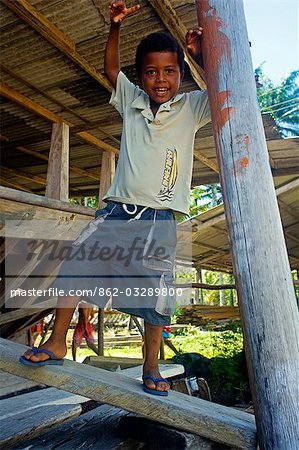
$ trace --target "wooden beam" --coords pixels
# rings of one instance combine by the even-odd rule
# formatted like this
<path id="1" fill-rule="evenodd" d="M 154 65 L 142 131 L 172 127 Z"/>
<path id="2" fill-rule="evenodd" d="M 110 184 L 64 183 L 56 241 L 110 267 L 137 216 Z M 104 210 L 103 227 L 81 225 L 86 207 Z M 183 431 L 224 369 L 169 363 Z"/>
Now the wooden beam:
<path id="1" fill-rule="evenodd" d="M 59 106 L 64 110 L 69 112 L 84 122 L 84 124 L 75 126 L 73 128 L 73 132 L 88 131 L 94 129 L 98 129 L 99 131 L 119 145 L 121 142 L 112 135 L 104 130 L 100 126 L 102 121 L 91 122 L 86 119 L 80 114 L 79 114 L 73 109 L 69 107 L 52 96 L 43 90 L 37 87 L 27 80 L 16 73 L 5 65 L 0 62 L 0 68 L 5 72 L 39 94 L 40 94 L 46 98 Z"/>
<path id="2" fill-rule="evenodd" d="M 192 75 L 194 79 L 198 86 L 202 89 L 206 89 L 204 70 L 190 57 L 188 52 L 185 40 L 187 29 L 184 24 L 177 15 L 175 10 L 169 0 L 148 0 L 151 5 L 158 15 L 166 27 L 169 31 L 178 41 L 184 50 L 185 58 L 189 66 Z"/>
<path id="3" fill-rule="evenodd" d="M 107 203 L 103 202 L 102 198 L 110 187 L 114 177 L 115 171 L 115 155 L 110 152 L 104 152 L 102 156 L 101 173 L 101 179 L 99 191 L 99 208 L 103 208 L 106 204 Z"/>
<path id="4" fill-rule="evenodd" d="M 15 90 L 5 83 L 1 82 L 0 85 L 0 94 L 12 101 L 16 103 L 35 114 L 36 114 L 51 122 L 55 123 L 59 123 L 63 122 L 70 127 L 74 127 L 72 123 L 53 113 L 32 100 Z M 94 146 L 102 151 L 109 151 L 119 155 L 119 150 L 87 132 L 77 132 L 76 135 L 89 144 Z"/>
<path id="5" fill-rule="evenodd" d="M 193 152 L 196 159 L 200 161 L 205 165 L 213 170 L 214 172 L 219 173 L 219 170 L 218 165 L 206 157 L 203 153 L 198 150 L 195 150 L 194 148 Z"/>
<path id="6" fill-rule="evenodd" d="M 34 193 L 31 189 L 24 186 L 18 183 L 14 182 L 11 181 L 6 179 L 2 176 L 0 174 L 0 178 L 1 182 L 2 183 L 7 186 L 13 188 L 23 191 L 30 192 L 30 193 Z"/>
<path id="7" fill-rule="evenodd" d="M 95 180 L 98 181 L 100 180 L 100 176 L 96 173 L 85 170 L 71 164 L 70 165 L 70 170 L 74 172 L 83 176 L 85 176 Z M 32 150 L 26 147 L 20 146 L 16 146 L 15 148 L 21 152 L 27 154 L 28 154 L 42 160 L 46 161 L 50 160 L 49 159 L 48 155 Z M 10 142 L 10 140 L 6 137 L 2 135 L 2 138 L 5 139 L 5 142 Z M 19 170 L 17 173 L 20 174 Z M 46 179 L 45 182 L 46 184 Z"/>
<path id="8" fill-rule="evenodd" d="M 299 178 L 292 180 L 292 181 L 277 188 L 276 189 L 276 195 L 279 196 L 284 194 L 290 191 L 299 187 Z"/>
<path id="9" fill-rule="evenodd" d="M 79 66 L 87 73 L 97 81 L 110 92 L 112 91 L 112 87 L 108 79 L 95 69 L 76 49 L 76 44 L 40 12 L 26 0 L 18 0 L 17 2 L 14 0 L 1 0 L 7 7 L 45 38 L 48 41 Z"/>
<path id="10" fill-rule="evenodd" d="M 1 169 L 3 172 L 13 176 L 25 179 L 31 181 L 35 181 L 35 182 L 44 186 L 46 185 L 46 179 L 43 177 L 38 176 L 18 170 L 15 170 L 11 168 L 5 166 L 1 166 Z"/>
<path id="11" fill-rule="evenodd" d="M 50 198 L 64 201 L 68 201 L 69 197 L 69 126 L 63 123 L 54 123 L 52 126 L 52 133 L 47 174 L 47 183 L 45 195 Z"/>
<path id="12" fill-rule="evenodd" d="M 0 339 L 1 358 L 0 365 L 3 370 L 16 375 L 62 389 L 66 391 L 85 396 L 94 400 L 113 405 L 176 428 L 191 432 L 224 444 L 246 450 L 254 450 L 256 446 L 256 437 L 254 419 L 253 415 L 194 397 L 188 396 L 172 390 L 167 397 L 160 397 L 146 394 L 142 389 L 142 385 L 140 381 L 125 376 L 116 372 L 109 372 L 105 370 L 70 361 L 65 359 L 64 365 L 55 367 L 47 366 L 37 370 L 21 365 L 18 361 L 20 355 L 24 353 L 27 347 L 5 339 Z"/>
<path id="13" fill-rule="evenodd" d="M 45 211 L 44 219 L 50 219 L 52 214 L 54 214 L 54 210 L 59 211 L 63 211 L 69 214 L 69 218 L 73 217 L 75 219 L 74 215 L 80 215 L 88 217 L 94 217 L 94 210 L 90 208 L 85 207 L 78 205 L 73 205 L 67 202 L 62 202 L 57 200 L 51 199 L 46 198 L 46 197 L 28 193 L 16 191 L 15 189 L 6 188 L 0 185 L 0 200 L 6 200 L 9 202 L 14 202 L 22 206 L 24 214 L 24 219 L 33 218 L 35 215 L 26 214 L 26 207 L 33 206 L 40 207 L 40 211 Z M 58 213 L 57 215 L 58 219 L 61 213 Z M 9 209 L 9 206 L 6 207 Z M 8 209 L 6 212 L 8 213 Z M 46 211 L 51 210 L 53 211 Z"/>
<path id="14" fill-rule="evenodd" d="M 197 0 L 198 20 L 204 30 L 202 46 L 216 147 L 218 157 L 228 230 L 231 246 L 233 264 L 243 327 L 248 371 L 256 416 L 260 449 L 289 450 L 298 448 L 299 421 L 294 419 L 299 411 L 299 386 L 296 375 L 299 369 L 299 315 L 273 182 L 261 115 L 256 98 L 256 89 L 248 39 L 243 3 L 238 0 Z M 262 193 L 257 202 L 256 192 Z"/>

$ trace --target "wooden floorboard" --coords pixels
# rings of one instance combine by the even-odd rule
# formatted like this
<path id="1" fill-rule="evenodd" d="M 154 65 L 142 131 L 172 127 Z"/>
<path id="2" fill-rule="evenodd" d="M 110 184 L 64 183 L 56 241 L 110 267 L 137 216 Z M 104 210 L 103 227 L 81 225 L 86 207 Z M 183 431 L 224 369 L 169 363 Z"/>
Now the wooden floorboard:
<path id="1" fill-rule="evenodd" d="M 168 397 L 160 397 L 144 393 L 140 381 L 126 377 L 116 372 L 108 372 L 104 370 L 66 360 L 64 366 L 48 366 L 41 368 L 34 368 L 22 366 L 18 361 L 19 355 L 23 353 L 26 347 L 11 341 L 0 339 L 0 345 L 1 359 L 0 368 L 10 373 L 41 383 L 56 387 L 75 394 L 83 395 L 93 400 L 110 404 L 170 426 L 197 434 L 217 442 L 223 443 L 243 449 L 250 450 L 256 448 L 256 431 L 254 419 L 251 415 L 193 397 L 171 391 Z"/>
<path id="2" fill-rule="evenodd" d="M 44 431 L 72 418 L 80 415 L 82 411 L 82 404 L 90 400 L 84 397 L 59 390 L 51 387 L 52 388 L 43 389 L 36 391 L 1 400 L 0 417 L 0 444 L 3 449 L 38 435 Z"/>

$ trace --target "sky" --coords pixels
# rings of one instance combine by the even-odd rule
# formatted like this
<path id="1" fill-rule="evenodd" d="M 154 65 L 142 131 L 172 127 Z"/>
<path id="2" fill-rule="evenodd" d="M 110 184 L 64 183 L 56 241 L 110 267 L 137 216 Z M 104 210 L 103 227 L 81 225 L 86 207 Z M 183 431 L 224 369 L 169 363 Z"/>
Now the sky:
<path id="1" fill-rule="evenodd" d="M 299 15 L 299 0 L 244 0 L 244 4 L 249 38 L 251 42 L 251 49 L 254 68 L 258 67 L 261 63 L 265 62 L 263 66 L 263 72 L 275 83 L 290 73 L 290 71 L 299 69 L 299 36 L 298 31 Z"/>

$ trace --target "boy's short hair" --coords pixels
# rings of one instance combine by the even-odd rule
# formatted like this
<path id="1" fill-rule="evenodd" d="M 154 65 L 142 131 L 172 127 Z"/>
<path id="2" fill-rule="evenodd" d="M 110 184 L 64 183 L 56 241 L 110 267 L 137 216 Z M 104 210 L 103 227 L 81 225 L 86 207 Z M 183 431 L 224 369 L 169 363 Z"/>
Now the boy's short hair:
<path id="1" fill-rule="evenodd" d="M 168 33 L 160 32 L 156 32 L 148 35 L 140 42 L 137 48 L 136 53 L 135 65 L 138 78 L 141 77 L 143 61 L 145 57 L 148 53 L 155 52 L 164 52 L 169 51 L 177 54 L 178 64 L 181 72 L 185 71 L 184 70 L 184 53 L 182 48 L 178 42 L 173 36 Z"/>

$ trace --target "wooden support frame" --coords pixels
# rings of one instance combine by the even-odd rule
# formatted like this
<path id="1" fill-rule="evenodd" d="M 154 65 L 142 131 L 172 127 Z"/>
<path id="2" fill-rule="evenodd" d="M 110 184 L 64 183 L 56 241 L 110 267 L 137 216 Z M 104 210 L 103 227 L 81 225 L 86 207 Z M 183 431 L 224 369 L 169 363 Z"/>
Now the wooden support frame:
<path id="1" fill-rule="evenodd" d="M 1 369 L 19 376 L 49 385 L 71 392 L 80 394 L 97 401 L 117 406 L 170 426 L 197 434 L 233 447 L 245 450 L 254 450 L 256 446 L 256 433 L 253 415 L 247 413 L 173 391 L 170 392 L 167 398 L 147 394 L 143 392 L 141 382 L 118 373 L 65 360 L 64 365 L 55 367 L 47 366 L 39 370 L 33 370 L 29 367 L 25 367 L 18 362 L 19 357 L 26 350 L 25 346 L 0 338 L 0 346 L 1 358 L 0 363 Z"/>
<path id="2" fill-rule="evenodd" d="M 220 168 L 222 188 L 226 207 L 226 215 L 234 265 L 234 269 L 243 326 L 247 361 L 257 423 L 260 449 L 282 450 L 292 450 L 298 447 L 299 421 L 295 419 L 299 409 L 299 387 L 297 379 L 299 368 L 299 316 L 273 183 L 261 116 L 256 99 L 256 90 L 247 32 L 243 3 L 239 0 L 197 0 L 198 19 L 205 32 L 203 36 L 203 52 L 217 153 Z M 254 192 L 263 192 L 257 203 Z"/>
<path id="3" fill-rule="evenodd" d="M 108 79 L 95 69 L 76 49 L 75 43 L 69 38 L 56 26 L 50 21 L 40 12 L 26 0 L 18 0 L 17 2 L 14 0 L 1 0 L 3 4 L 4 4 L 18 16 L 39 33 L 48 41 L 91 76 L 110 92 L 112 91 L 112 87 Z"/>
<path id="4" fill-rule="evenodd" d="M 88 131 L 96 128 L 103 134 L 113 141 L 119 145 L 121 142 L 112 135 L 101 128 L 100 127 L 100 121 L 96 122 L 90 122 L 86 119 L 80 114 L 79 114 L 73 109 L 56 99 L 51 95 L 37 87 L 23 77 L 16 73 L 5 65 L 0 62 L 0 69 L 2 70 L 23 84 L 49 100 L 55 104 L 56 104 L 66 111 L 70 112 L 73 115 L 85 123 L 82 125 L 78 125 L 74 128 L 73 132 Z"/>
<path id="5" fill-rule="evenodd" d="M 53 123 L 60 122 L 66 123 L 69 127 L 73 127 L 73 124 L 47 109 L 20 93 L 5 83 L 1 82 L 0 85 L 0 94 L 12 101 L 16 103 L 28 110 Z M 85 131 L 75 133 L 76 135 L 89 144 L 94 146 L 102 151 L 109 151 L 119 155 L 119 150 L 114 147 L 91 134 Z"/>
<path id="6" fill-rule="evenodd" d="M 50 198 L 65 201 L 69 201 L 69 127 L 64 123 L 54 123 L 52 126 L 52 133 L 47 174 L 47 183 L 45 195 Z"/>
<path id="7" fill-rule="evenodd" d="M 48 162 L 49 158 L 48 155 L 35 151 L 23 146 L 16 146 L 15 149 L 21 152 L 45 161 Z M 71 171 L 72 171 L 80 175 L 93 179 L 97 181 L 100 181 L 100 176 L 97 174 L 93 172 L 82 169 L 74 165 L 70 164 L 69 166 Z M 6 137 L 2 135 L 2 138 L 4 138 L 6 143 L 11 141 Z M 27 175 L 32 179 L 33 179 L 31 173 Z M 17 173 L 19 177 L 20 172 L 18 171 Z M 43 183 L 46 184 L 46 178 Z"/>

